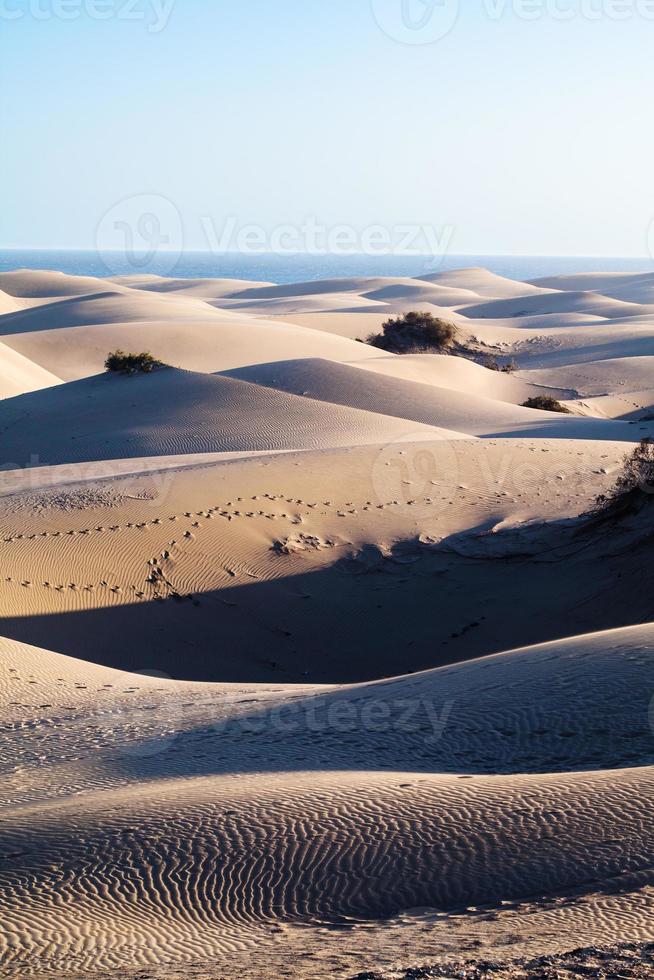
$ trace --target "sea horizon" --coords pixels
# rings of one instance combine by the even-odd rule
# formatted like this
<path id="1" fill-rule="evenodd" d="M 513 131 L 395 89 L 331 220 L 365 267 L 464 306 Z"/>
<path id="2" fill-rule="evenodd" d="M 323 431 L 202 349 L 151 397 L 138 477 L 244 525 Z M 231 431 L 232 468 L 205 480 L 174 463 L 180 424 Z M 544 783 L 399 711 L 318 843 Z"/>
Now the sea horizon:
<path id="1" fill-rule="evenodd" d="M 21 268 L 58 271 L 67 274 L 107 278 L 118 275 L 159 275 L 174 278 L 227 278 L 284 283 L 357 276 L 402 277 L 418 278 L 452 270 L 481 266 L 498 275 L 522 281 L 548 276 L 588 272 L 654 272 L 653 257 L 455 254 L 436 257 L 429 255 L 298 253 L 293 254 L 190 251 L 179 254 L 161 251 L 151 257 L 141 257 L 122 252 L 101 252 L 91 249 L 41 249 L 14 248 L 0 250 L 0 273 Z"/>

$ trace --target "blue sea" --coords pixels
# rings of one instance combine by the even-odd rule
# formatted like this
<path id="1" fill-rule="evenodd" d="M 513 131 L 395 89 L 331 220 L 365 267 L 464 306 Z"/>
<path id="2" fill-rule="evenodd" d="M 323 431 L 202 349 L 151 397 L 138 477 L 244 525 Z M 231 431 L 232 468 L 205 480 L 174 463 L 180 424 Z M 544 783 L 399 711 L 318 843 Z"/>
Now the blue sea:
<path id="1" fill-rule="evenodd" d="M 605 271 L 654 272 L 654 261 L 650 258 L 467 255 L 449 255 L 441 259 L 426 255 L 322 255 L 301 253 L 295 254 L 185 252 L 172 266 L 170 256 L 163 252 L 148 261 L 142 269 L 122 253 L 101 254 L 96 251 L 28 250 L 0 250 L 0 272 L 24 268 L 55 270 L 70 274 L 103 277 L 144 272 L 182 278 L 229 278 L 286 283 L 350 276 L 401 276 L 418 277 L 438 272 L 474 266 L 482 266 L 497 274 L 523 281 L 545 276 L 579 272 Z"/>

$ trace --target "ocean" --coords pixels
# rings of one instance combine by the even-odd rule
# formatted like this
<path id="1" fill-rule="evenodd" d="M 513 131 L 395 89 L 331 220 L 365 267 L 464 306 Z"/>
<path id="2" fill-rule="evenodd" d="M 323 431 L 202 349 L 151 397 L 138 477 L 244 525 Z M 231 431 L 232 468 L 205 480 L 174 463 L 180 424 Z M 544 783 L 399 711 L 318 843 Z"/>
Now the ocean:
<path id="1" fill-rule="evenodd" d="M 55 270 L 70 274 L 103 277 L 122 274 L 151 273 L 181 278 L 229 278 L 286 283 L 350 276 L 398 276 L 419 277 L 437 272 L 475 266 L 482 266 L 497 274 L 523 281 L 544 276 L 580 272 L 606 271 L 611 272 L 654 272 L 654 260 L 650 258 L 544 256 L 454 255 L 436 259 L 428 255 L 373 255 L 295 254 L 186 252 L 178 258 L 163 252 L 139 266 L 138 260 L 118 252 L 101 254 L 93 250 L 81 251 L 0 249 L 0 272 L 25 268 Z"/>

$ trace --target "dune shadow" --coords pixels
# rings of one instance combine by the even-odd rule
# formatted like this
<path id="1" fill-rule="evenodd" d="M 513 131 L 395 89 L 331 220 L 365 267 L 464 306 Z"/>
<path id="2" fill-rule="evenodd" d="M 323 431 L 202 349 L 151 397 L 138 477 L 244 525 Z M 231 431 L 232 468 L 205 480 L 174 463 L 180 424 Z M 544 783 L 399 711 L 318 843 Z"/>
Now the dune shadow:
<path id="1" fill-rule="evenodd" d="M 404 541 L 388 552 L 371 545 L 348 553 L 319 569 L 187 596 L 43 615 L 5 616 L 0 622 L 1 635 L 98 664 L 128 671 L 156 670 L 180 680 L 256 683 L 353 683 L 406 674 L 514 648 L 600 630 L 654 620 L 654 608 L 647 590 L 642 590 L 642 569 L 649 556 L 649 539 L 606 532 L 606 527 L 580 539 L 578 522 L 553 526 L 541 525 L 489 534 L 457 535 L 444 542 Z"/>

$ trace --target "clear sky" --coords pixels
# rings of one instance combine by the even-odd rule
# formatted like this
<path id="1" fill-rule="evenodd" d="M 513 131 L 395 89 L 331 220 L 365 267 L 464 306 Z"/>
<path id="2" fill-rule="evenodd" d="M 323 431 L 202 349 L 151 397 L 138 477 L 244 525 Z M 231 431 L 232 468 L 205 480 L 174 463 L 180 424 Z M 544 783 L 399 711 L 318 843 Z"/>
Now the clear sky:
<path id="1" fill-rule="evenodd" d="M 104 216 L 126 198 L 167 199 L 182 222 L 186 248 L 205 248 L 220 237 L 228 218 L 234 226 L 259 225 L 269 234 L 280 224 L 302 226 L 308 217 L 328 228 L 345 224 L 361 232 L 370 225 L 391 229 L 412 224 L 450 230 L 449 249 L 457 253 L 645 255 L 654 205 L 652 100 L 654 75 L 654 1 L 639 0 L 462 0 L 455 24 L 456 0 L 0 0 L 0 117 L 2 202 L 0 244 L 5 247 L 93 247 Z"/>

